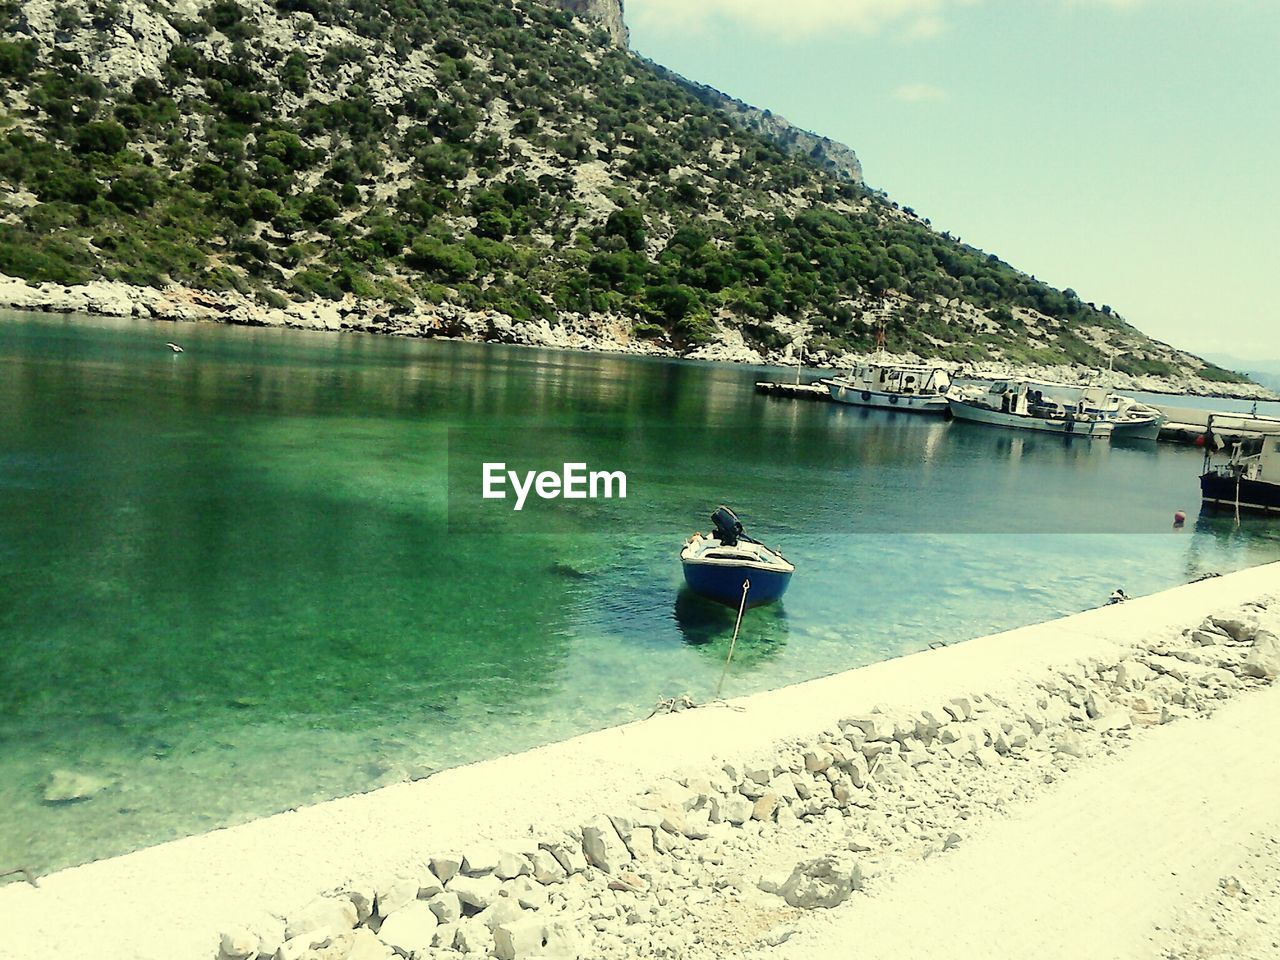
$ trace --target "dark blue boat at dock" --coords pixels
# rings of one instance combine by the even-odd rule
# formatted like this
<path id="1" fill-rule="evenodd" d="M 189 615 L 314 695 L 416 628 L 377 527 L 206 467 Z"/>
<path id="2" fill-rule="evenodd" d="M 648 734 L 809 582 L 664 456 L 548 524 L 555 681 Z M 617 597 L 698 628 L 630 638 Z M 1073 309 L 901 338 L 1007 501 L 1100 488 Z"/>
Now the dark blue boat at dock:
<path id="1" fill-rule="evenodd" d="M 746 535 L 737 516 L 726 507 L 720 506 L 711 517 L 715 528 L 709 536 L 698 532 L 685 543 L 680 555 L 687 584 L 692 591 L 706 598 L 737 608 L 742 604 L 745 592 L 747 608 L 762 606 L 779 600 L 786 591 L 795 567 L 779 553 Z"/>

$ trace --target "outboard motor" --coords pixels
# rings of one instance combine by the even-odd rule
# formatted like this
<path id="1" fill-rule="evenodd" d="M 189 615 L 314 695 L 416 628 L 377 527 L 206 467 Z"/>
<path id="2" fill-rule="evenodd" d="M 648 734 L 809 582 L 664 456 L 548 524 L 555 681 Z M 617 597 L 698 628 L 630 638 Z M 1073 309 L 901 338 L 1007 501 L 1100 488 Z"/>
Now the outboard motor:
<path id="1" fill-rule="evenodd" d="M 722 505 L 710 516 L 715 529 L 712 535 L 725 546 L 735 546 L 739 539 L 750 539 L 745 537 L 743 525 L 734 513 L 728 508 Z"/>

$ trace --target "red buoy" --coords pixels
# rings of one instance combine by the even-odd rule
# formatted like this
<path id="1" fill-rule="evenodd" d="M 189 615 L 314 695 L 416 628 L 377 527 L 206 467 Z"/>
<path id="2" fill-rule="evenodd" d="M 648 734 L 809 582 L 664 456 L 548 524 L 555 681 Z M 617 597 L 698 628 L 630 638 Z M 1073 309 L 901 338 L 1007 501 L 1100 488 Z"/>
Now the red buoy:
<path id="1" fill-rule="evenodd" d="M 1185 511 L 1179 510 L 1174 513 L 1174 527 L 1180 527 L 1185 524 L 1187 517 Z"/>

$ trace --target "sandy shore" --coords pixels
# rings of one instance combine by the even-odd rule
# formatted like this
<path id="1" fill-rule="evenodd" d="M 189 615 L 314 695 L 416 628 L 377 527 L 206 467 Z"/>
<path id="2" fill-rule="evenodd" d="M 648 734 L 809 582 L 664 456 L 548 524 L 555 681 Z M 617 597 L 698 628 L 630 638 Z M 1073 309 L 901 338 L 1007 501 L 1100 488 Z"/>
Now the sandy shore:
<path id="1" fill-rule="evenodd" d="M 1205 616 L 1280 594 L 1279 563 L 1095 611 L 888 662 L 788 688 L 579 737 L 574 740 L 57 873 L 35 888 L 19 882 L 0 887 L 0 913 L 23 917 L 0 937 L 0 957 L 85 956 L 147 960 L 213 960 L 221 932 L 253 930 L 253 948 L 274 956 L 283 932 L 319 937 L 320 951 L 293 939 L 282 957 L 387 957 L 370 927 L 389 928 L 368 911 L 408 883 L 407 903 L 444 911 L 425 920 L 420 956 L 456 956 L 463 941 L 477 954 L 588 956 L 812 956 L 802 945 L 918 934 L 918 940 L 886 940 L 885 956 L 937 956 L 955 926 L 979 946 L 1006 924 L 1009 950 L 977 956 L 1059 955 L 1020 948 L 1046 936 L 1043 923 L 1102 939 L 1074 956 L 1126 956 L 1132 942 L 1154 943 L 1152 926 L 1182 903 L 1203 901 L 1251 843 L 1265 842 L 1276 826 L 1271 818 L 1280 694 L 1241 672 L 1252 643 L 1188 639 Z M 832 852 L 856 856 L 863 881 L 833 910 L 796 907 L 767 891 L 770 876 Z M 362 939 L 300 922 L 332 892 Z M 487 884 L 497 908 L 461 903 L 463 916 L 453 916 L 450 898 Z M 501 937 L 532 935 L 538 947 L 516 950 Z"/>

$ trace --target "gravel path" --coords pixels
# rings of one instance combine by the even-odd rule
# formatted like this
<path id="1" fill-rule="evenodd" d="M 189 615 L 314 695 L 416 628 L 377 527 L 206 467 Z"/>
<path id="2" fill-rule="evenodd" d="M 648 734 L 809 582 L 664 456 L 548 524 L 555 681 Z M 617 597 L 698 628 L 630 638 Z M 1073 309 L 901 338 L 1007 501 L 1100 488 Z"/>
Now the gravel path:
<path id="1" fill-rule="evenodd" d="M 1222 873 L 1206 896 L 1195 902 L 1183 905 L 1183 910 L 1175 921 L 1157 930 L 1153 939 L 1154 955 L 1162 960 L 1273 960 L 1280 955 L 1280 832 L 1274 830 L 1267 834 L 1254 836 L 1240 861 Z"/>
<path id="2" fill-rule="evenodd" d="M 781 960 L 840 955 L 840 946 L 856 944 L 858 959 L 1036 957 L 1040 959 L 1249 956 L 1275 958 L 1280 927 L 1263 929 L 1265 918 L 1275 922 L 1280 890 L 1280 852 L 1272 838 L 1250 856 L 1247 848 L 1261 836 L 1280 836 L 1280 806 L 1275 793 L 1280 780 L 1280 688 L 1272 688 L 1224 706 L 1209 719 L 1185 721 L 1150 731 L 1138 743 L 1112 757 L 1086 765 L 1036 801 L 1017 808 L 950 853 L 911 866 L 833 911 L 809 913 L 798 934 L 771 955 Z M 1235 882 L 1219 880 L 1234 867 Z"/>

